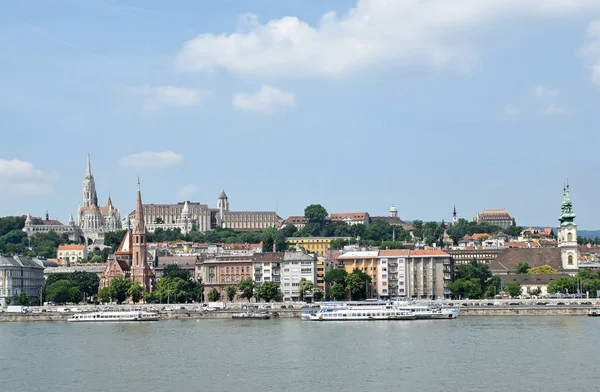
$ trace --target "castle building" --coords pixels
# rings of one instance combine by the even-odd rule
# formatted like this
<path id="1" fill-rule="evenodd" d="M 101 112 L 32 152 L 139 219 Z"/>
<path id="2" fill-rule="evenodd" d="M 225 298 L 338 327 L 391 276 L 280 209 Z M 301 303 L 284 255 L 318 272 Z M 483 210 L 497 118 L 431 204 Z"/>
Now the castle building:
<path id="1" fill-rule="evenodd" d="M 213 230 L 219 227 L 232 229 L 238 231 L 260 231 L 272 227 L 277 227 L 280 219 L 276 212 L 244 212 L 230 211 L 228 198 L 223 190 L 217 200 L 217 208 L 211 208 L 207 205 L 196 202 L 185 201 L 174 204 L 143 204 L 144 215 L 146 219 L 146 227 L 149 232 L 153 232 L 160 227 L 165 230 L 179 228 L 183 234 L 189 233 L 194 226 L 198 232 L 203 232 Z M 135 212 L 131 212 L 127 218 L 135 225 Z"/>
<path id="2" fill-rule="evenodd" d="M 471 220 L 474 222 L 478 222 L 487 223 L 493 225 L 498 226 L 505 229 L 513 225 L 513 217 L 508 213 L 506 209 L 493 209 L 491 210 L 484 210 L 483 213 L 478 214 Z"/>
<path id="3" fill-rule="evenodd" d="M 99 206 L 95 182 L 91 169 L 91 159 L 88 153 L 86 172 L 82 186 L 82 204 L 78 207 L 77 223 L 71 214 L 66 225 L 56 220 L 50 220 L 47 213 L 46 219 L 37 224 L 32 217 L 28 213 L 25 223 L 24 231 L 29 235 L 54 231 L 59 234 L 67 233 L 71 241 L 85 244 L 89 251 L 100 250 L 104 248 L 104 233 L 108 232 L 121 230 L 122 226 L 119 210 L 115 208 L 109 195 L 106 206 Z"/>
<path id="4" fill-rule="evenodd" d="M 119 275 L 137 282 L 145 292 L 153 292 L 155 285 L 155 275 L 148 262 L 147 236 L 141 195 L 140 184 L 138 179 L 138 186 L 135 215 L 135 223 L 132 230 L 128 228 L 126 233 L 113 258 L 109 260 L 101 276 L 100 281 L 99 289 L 109 286 L 112 280 Z"/>

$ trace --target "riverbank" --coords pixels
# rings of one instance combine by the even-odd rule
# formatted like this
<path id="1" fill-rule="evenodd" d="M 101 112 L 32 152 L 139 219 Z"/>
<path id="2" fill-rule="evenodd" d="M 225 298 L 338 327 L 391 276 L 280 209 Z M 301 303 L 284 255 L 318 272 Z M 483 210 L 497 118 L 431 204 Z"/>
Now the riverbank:
<path id="1" fill-rule="evenodd" d="M 519 306 L 486 306 L 484 307 L 461 307 L 460 317 L 479 316 L 587 316 L 590 306 L 539 306 L 535 307 Z M 161 312 L 162 320 L 203 319 L 231 319 L 233 313 L 239 313 L 239 310 L 197 311 L 177 310 L 179 311 L 171 311 Z M 41 313 L 0 313 L 0 322 L 31 322 L 54 321 L 66 322 L 70 315 L 69 313 L 47 312 Z M 269 314 L 276 315 L 280 318 L 300 318 L 302 312 L 298 309 L 279 309 L 276 311 L 268 311 Z"/>

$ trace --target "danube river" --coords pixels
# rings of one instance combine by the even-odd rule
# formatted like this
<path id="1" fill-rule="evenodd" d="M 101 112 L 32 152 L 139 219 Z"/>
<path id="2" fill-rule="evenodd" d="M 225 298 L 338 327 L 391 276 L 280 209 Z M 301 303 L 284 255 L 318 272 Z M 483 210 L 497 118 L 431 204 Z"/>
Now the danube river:
<path id="1" fill-rule="evenodd" d="M 225 391 L 337 391 L 354 392 L 377 391 L 491 391 L 562 392 L 572 390 L 598 390 L 600 386 L 599 360 L 600 318 L 577 317 L 464 317 L 450 321 L 350 322 L 303 322 L 297 319 L 255 320 L 177 320 L 148 323 L 112 323 L 86 324 L 59 322 L 0 323 L 0 365 L 2 390 L 14 392 L 55 391 L 126 391 L 130 392 Z"/>

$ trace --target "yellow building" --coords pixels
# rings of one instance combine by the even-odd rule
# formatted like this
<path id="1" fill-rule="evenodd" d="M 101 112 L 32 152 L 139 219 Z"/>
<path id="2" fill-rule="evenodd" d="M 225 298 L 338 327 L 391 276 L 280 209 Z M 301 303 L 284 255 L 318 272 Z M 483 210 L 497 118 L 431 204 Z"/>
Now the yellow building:
<path id="1" fill-rule="evenodd" d="M 359 269 L 371 277 L 372 281 L 370 286 L 365 288 L 368 298 L 372 298 L 377 296 L 376 290 L 378 286 L 378 259 L 379 251 L 354 251 L 352 252 L 348 252 L 341 255 L 337 258 L 337 268 L 344 268 L 348 274 L 352 273 L 355 269 Z"/>
<path id="2" fill-rule="evenodd" d="M 303 248 L 306 252 L 311 253 L 315 253 L 320 255 L 324 255 L 327 250 L 331 247 L 332 242 L 336 239 L 341 239 L 350 240 L 350 237 L 289 237 L 285 240 L 290 249 L 295 249 L 298 247 Z"/>

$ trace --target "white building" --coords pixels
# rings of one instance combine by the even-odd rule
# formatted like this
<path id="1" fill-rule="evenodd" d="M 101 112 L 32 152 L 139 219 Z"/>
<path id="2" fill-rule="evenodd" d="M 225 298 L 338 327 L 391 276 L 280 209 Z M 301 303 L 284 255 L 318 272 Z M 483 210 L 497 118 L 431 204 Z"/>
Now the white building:
<path id="1" fill-rule="evenodd" d="M 569 185 L 567 184 L 563 191 L 563 200 L 561 206 L 561 214 L 559 218 L 560 223 L 557 230 L 558 246 L 561 250 L 562 267 L 566 270 L 578 270 L 577 224 L 575 222 L 575 215 L 572 204 Z"/>
<path id="2" fill-rule="evenodd" d="M 281 265 L 283 262 L 284 256 L 284 252 L 272 252 L 268 253 L 257 253 L 252 255 L 253 277 L 254 281 L 259 284 L 265 282 L 272 282 L 280 284 L 281 282 Z"/>
<path id="3" fill-rule="evenodd" d="M 284 301 L 299 301 L 299 283 L 302 278 L 312 282 L 316 285 L 317 281 L 317 259 L 313 256 L 307 254 L 300 250 L 295 251 L 285 251 L 283 258 L 281 276 L 281 289 Z"/>
<path id="4" fill-rule="evenodd" d="M 87 246 L 83 245 L 60 245 L 57 250 L 57 258 L 67 263 L 83 261 L 88 259 L 88 251 Z"/>
<path id="5" fill-rule="evenodd" d="M 41 261 L 22 256 L 0 256 L 0 306 L 6 306 L 9 304 L 16 304 L 18 298 L 24 291 L 30 299 L 40 295 L 42 287 L 44 283 L 44 267 Z"/>
<path id="6" fill-rule="evenodd" d="M 389 299 L 396 297 L 403 297 L 407 296 L 407 283 L 408 275 L 406 272 L 407 262 L 409 255 L 409 250 L 402 249 L 396 250 L 380 250 L 378 258 L 377 279 L 377 292 L 381 298 Z"/>

